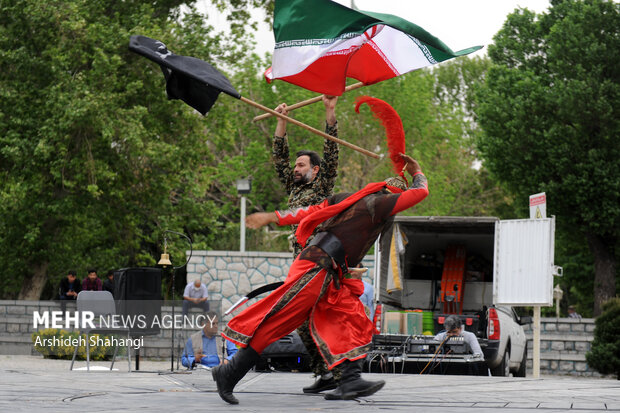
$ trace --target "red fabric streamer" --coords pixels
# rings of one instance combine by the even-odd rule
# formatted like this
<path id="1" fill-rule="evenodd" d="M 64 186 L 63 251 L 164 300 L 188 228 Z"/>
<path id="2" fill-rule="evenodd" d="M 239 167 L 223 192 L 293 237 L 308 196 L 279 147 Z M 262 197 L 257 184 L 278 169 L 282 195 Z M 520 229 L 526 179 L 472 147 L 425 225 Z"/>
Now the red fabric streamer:
<path id="1" fill-rule="evenodd" d="M 380 120 L 385 129 L 387 138 L 388 151 L 395 173 L 406 179 L 404 176 L 403 169 L 405 165 L 405 161 L 401 158 L 400 153 L 405 153 L 405 135 L 402 121 L 395 109 L 386 102 L 377 98 L 366 96 L 361 96 L 356 98 L 355 112 L 359 113 L 359 107 L 365 103 L 369 106 L 375 118 Z"/>

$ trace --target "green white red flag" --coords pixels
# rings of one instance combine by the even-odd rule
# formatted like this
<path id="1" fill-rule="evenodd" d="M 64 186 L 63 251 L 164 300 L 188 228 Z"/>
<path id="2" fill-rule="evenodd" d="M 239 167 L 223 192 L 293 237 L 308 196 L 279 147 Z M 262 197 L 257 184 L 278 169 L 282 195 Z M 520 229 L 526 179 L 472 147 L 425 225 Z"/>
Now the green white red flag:
<path id="1" fill-rule="evenodd" d="M 275 48 L 271 67 L 264 73 L 268 82 L 279 79 L 319 93 L 331 95 L 341 95 L 346 85 L 346 78 L 353 78 L 368 85 L 392 78 L 411 71 L 479 50 L 483 46 L 477 46 L 454 52 L 441 41 L 420 27 L 397 16 L 351 9 L 329 0 L 275 0 L 274 23 Z"/>

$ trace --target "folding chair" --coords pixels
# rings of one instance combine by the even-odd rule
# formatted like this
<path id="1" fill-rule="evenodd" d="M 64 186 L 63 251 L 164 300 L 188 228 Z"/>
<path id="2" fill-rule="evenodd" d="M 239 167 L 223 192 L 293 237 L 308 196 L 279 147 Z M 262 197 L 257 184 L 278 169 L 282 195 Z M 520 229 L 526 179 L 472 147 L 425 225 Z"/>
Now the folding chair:
<path id="1" fill-rule="evenodd" d="M 95 318 L 93 321 L 95 328 L 91 328 L 83 325 L 80 331 L 86 335 L 86 351 L 87 371 L 90 371 L 90 344 L 89 335 L 91 334 L 127 332 L 127 349 L 128 371 L 131 372 L 131 362 L 130 333 L 129 328 L 113 328 L 101 323 L 101 316 L 106 317 L 110 317 L 116 315 L 116 308 L 113 296 L 109 291 L 81 291 L 77 297 L 77 308 L 80 314 L 83 312 L 89 311 L 93 313 Z M 113 369 L 119 346 L 115 346 L 114 354 L 111 362 L 110 371 Z M 73 367 L 79 346 L 76 346 L 69 370 L 73 370 Z"/>

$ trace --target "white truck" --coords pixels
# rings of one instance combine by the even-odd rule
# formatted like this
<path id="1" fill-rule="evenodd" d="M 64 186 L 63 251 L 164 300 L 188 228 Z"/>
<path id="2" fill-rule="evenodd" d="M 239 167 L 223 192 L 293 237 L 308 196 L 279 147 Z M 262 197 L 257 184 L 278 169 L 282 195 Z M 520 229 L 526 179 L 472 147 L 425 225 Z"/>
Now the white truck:
<path id="1" fill-rule="evenodd" d="M 553 265 L 554 235 L 554 218 L 502 221 L 493 217 L 414 217 L 396 216 L 393 228 L 384 233 L 375 245 L 375 271 L 374 275 L 375 299 L 381 311 L 381 324 L 374 339 L 374 348 L 367 361 L 369 371 L 418 372 L 424 370 L 447 374 L 481 374 L 526 376 L 527 342 L 522 325 L 531 322 L 531 317 L 519 317 L 512 306 L 527 305 L 549 305 L 552 299 L 553 275 L 561 275 L 561 268 Z M 442 328 L 443 319 L 452 313 L 460 317 L 466 330 L 476 334 L 484 354 L 484 360 L 471 356 L 458 340 L 446 342 L 440 352 L 440 343 L 433 338 Z M 432 312 L 432 328 L 426 322 L 425 331 L 406 331 L 395 334 L 386 330 L 386 318 L 389 312 L 407 310 L 426 313 L 425 319 Z M 456 255 L 460 255 L 460 270 L 451 271 L 450 266 Z"/>

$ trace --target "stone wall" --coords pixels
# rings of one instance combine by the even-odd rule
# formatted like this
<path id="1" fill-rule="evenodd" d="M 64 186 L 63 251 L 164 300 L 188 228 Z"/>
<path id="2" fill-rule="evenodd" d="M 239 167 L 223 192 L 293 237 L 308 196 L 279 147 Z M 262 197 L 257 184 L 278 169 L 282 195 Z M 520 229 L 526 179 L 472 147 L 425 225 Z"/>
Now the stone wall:
<path id="1" fill-rule="evenodd" d="M 224 251 L 195 251 L 187 267 L 187 281 L 191 282 L 197 278 L 206 284 L 212 301 L 222 313 L 240 298 L 254 289 L 266 284 L 284 280 L 292 261 L 291 253 L 242 252 Z M 559 374 L 593 376 L 598 374 L 590 369 L 585 360 L 585 355 L 590 349 L 593 338 L 594 319 L 542 318 L 541 323 L 541 374 Z M 37 354 L 32 345 L 33 320 L 32 315 L 34 311 L 60 311 L 59 303 L 51 301 L 0 301 L 0 354 Z M 157 336 L 145 336 L 145 344 L 141 356 L 157 358 L 170 357 L 172 330 L 163 329 Z M 175 343 L 176 353 L 191 331 L 177 329 L 175 333 Z M 531 326 L 525 326 L 528 342 L 528 369 L 532 369 L 532 335 Z M 374 262 L 371 256 L 367 256 L 363 263 L 369 270 L 365 277 L 366 281 L 371 282 L 374 275 Z M 162 315 L 171 314 L 172 306 L 162 306 Z M 175 308 L 175 314 L 181 314 L 181 308 L 179 304 Z M 229 316 L 223 318 L 224 323 L 228 321 Z"/>
<path id="2" fill-rule="evenodd" d="M 208 287 L 211 309 L 224 313 L 233 303 L 254 289 L 270 283 L 284 280 L 292 261 L 292 253 L 241 252 L 227 251 L 194 251 L 187 268 L 187 281 L 191 282 L 198 278 Z M 33 311 L 61 311 L 60 303 L 53 301 L 0 301 L 0 354 L 22 354 L 35 355 L 39 353 L 32 347 Z M 144 336 L 144 346 L 140 353 L 142 356 L 156 358 L 170 358 L 172 343 L 172 330 L 163 328 L 158 335 Z M 179 353 L 184 343 L 193 330 L 175 329 L 175 353 Z M 369 256 L 362 262 L 369 270 L 364 279 L 372 283 L 374 260 Z M 161 317 L 172 314 L 172 305 L 163 305 Z M 175 315 L 181 314 L 181 302 L 175 302 Z M 75 302 L 68 302 L 66 311 L 75 311 Z M 223 316 L 223 323 L 227 322 L 233 315 Z M 199 310 L 193 309 L 194 314 Z"/>
<path id="3" fill-rule="evenodd" d="M 55 301 L 0 301 L 0 354 L 7 355 L 36 355 L 40 354 L 34 349 L 31 336 L 34 331 L 33 324 L 33 314 L 35 310 L 41 313 L 45 311 L 61 311 L 60 303 Z M 194 328 L 175 328 L 174 334 L 175 338 L 174 344 L 172 341 L 172 327 L 162 328 L 158 334 L 143 336 L 144 345 L 140 350 L 139 354 L 143 357 L 152 358 L 169 358 L 173 344 L 175 349 L 175 354 L 181 354 L 184 345 L 188 337 L 198 329 Z M 172 319 L 172 306 L 165 305 L 161 307 L 161 319 Z M 182 313 L 181 301 L 174 306 L 175 317 L 180 317 Z M 76 311 L 75 301 L 66 304 L 66 311 L 71 312 Z M 190 309 L 190 316 L 201 314 L 199 309 Z M 73 327 L 62 330 L 73 331 Z M 118 338 L 125 337 L 119 333 Z M 35 330 L 44 329 L 40 327 Z"/>
<path id="4" fill-rule="evenodd" d="M 540 374 L 592 376 L 600 376 L 597 372 L 589 367 L 585 359 L 585 354 L 590 350 L 593 339 L 594 319 L 552 318 L 541 318 L 540 357 Z M 532 369 L 533 341 L 532 325 L 524 326 L 528 342 L 528 369 Z"/>
<path id="5" fill-rule="evenodd" d="M 32 315 L 34 311 L 60 310 L 60 307 L 51 302 L 39 301 L 0 301 L 0 354 L 20 355 L 27 354 L 37 354 L 32 345 L 31 336 L 33 329 L 33 320 Z"/>
<path id="6" fill-rule="evenodd" d="M 590 369 L 585 360 L 585 354 L 590 350 L 593 337 L 594 319 L 541 318 L 541 374 L 550 375 L 599 376 L 594 370 Z M 32 344 L 31 335 L 33 331 L 33 311 L 60 311 L 60 303 L 52 301 L 0 301 L 0 354 L 25 355 L 38 355 Z M 172 344 L 172 330 L 164 327 L 158 335 L 144 336 L 144 346 L 140 351 L 141 357 L 165 359 L 170 357 Z M 176 329 L 174 348 L 177 355 L 181 353 L 184 343 L 194 330 L 186 329 Z M 525 326 L 528 339 L 528 374 L 531 374 L 532 364 L 532 333 L 531 326 Z M 162 316 L 172 315 L 172 307 L 168 305 L 162 307 Z M 68 303 L 67 311 L 75 311 L 75 303 Z M 174 310 L 177 315 L 181 314 L 181 305 L 176 305 Z M 221 306 L 227 309 L 227 304 Z"/>
<path id="7" fill-rule="evenodd" d="M 271 283 L 284 280 L 292 263 L 292 253 L 252 252 L 217 251 L 194 251 L 187 267 L 187 283 L 199 279 L 208 287 L 210 299 L 221 300 L 224 311 L 244 295 L 261 286 Z M 367 256 L 363 261 L 363 266 L 370 268 L 364 277 L 365 281 L 372 283 L 374 275 L 374 260 L 372 256 Z"/>

